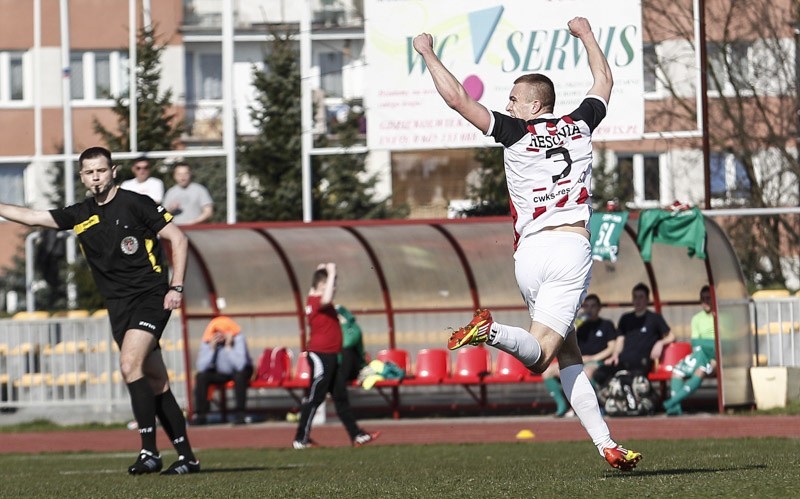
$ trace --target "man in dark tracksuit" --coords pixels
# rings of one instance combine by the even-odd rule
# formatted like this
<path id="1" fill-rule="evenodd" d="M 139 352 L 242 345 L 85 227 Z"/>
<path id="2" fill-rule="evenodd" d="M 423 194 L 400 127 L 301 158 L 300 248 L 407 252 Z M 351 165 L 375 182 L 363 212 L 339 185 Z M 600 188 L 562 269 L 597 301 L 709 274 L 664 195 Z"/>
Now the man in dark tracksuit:
<path id="1" fill-rule="evenodd" d="M 336 288 L 336 266 L 333 262 L 319 265 L 313 275 L 311 288 L 307 297 L 306 310 L 310 331 L 307 353 L 312 375 L 310 391 L 301 408 L 299 423 L 293 444 L 294 449 L 306 449 L 316 445 L 309 437 L 314 413 L 330 391 L 332 396 L 337 414 L 345 427 L 354 446 L 362 446 L 376 439 L 380 432 L 368 433 L 359 428 L 350 408 L 346 386 L 347 382 L 345 374 L 339 372 L 338 356 L 342 349 L 342 330 L 333 301 Z"/>

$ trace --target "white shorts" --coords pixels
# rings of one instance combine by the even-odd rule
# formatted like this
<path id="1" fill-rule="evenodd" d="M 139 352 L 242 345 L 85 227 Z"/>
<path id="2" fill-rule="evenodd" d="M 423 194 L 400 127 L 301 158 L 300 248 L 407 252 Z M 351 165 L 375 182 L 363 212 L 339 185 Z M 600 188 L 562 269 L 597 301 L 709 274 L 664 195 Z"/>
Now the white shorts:
<path id="1" fill-rule="evenodd" d="M 515 255 L 515 274 L 520 291 L 527 305 L 532 320 L 543 324 L 556 331 L 563 337 L 573 328 L 574 319 L 587 293 L 591 278 L 592 263 L 590 242 L 584 237 L 573 232 L 548 230 L 531 235 L 521 240 Z"/>

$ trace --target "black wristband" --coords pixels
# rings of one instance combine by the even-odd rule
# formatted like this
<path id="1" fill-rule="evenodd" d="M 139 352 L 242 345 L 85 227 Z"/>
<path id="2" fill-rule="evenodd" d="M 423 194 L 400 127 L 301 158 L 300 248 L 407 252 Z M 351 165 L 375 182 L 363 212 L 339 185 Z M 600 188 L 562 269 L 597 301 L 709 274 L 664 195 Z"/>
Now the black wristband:
<path id="1" fill-rule="evenodd" d="M 178 292 L 183 294 L 184 288 L 182 285 L 174 285 L 176 286 L 171 286 L 170 285 L 169 290 L 173 290 Z"/>

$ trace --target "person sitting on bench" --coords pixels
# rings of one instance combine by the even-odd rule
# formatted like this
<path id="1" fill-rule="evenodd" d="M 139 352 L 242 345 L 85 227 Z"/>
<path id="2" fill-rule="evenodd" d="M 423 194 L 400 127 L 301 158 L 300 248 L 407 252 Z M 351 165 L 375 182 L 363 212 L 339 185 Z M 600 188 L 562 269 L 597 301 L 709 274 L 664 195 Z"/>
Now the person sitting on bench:
<path id="1" fill-rule="evenodd" d="M 253 363 L 248 351 L 244 335 L 241 331 L 241 327 L 232 319 L 226 316 L 220 315 L 212 320 L 208 325 L 204 333 L 197 360 L 197 371 L 195 386 L 195 402 L 196 412 L 193 423 L 200 425 L 207 423 L 206 417 L 209 409 L 208 389 L 211 384 L 223 384 L 233 380 L 236 404 L 234 424 L 242 424 L 246 422 L 245 412 L 248 386 L 253 373 Z"/>

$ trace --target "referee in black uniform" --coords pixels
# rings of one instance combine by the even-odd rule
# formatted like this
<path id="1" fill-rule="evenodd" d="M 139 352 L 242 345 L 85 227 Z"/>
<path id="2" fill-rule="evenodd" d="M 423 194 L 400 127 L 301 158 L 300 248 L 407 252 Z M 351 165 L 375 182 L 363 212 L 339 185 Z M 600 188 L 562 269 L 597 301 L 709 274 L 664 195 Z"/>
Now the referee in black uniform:
<path id="1" fill-rule="evenodd" d="M 137 461 L 127 469 L 131 475 L 160 472 L 163 465 L 156 444 L 155 419 L 159 419 L 179 456 L 178 460 L 161 473 L 170 475 L 200 472 L 200 465 L 189 444 L 184 416 L 170 389 L 167 372 L 158 343 L 172 310 L 181 305 L 188 244 L 185 235 L 171 221 L 172 215 L 145 195 L 119 189 L 115 182 L 118 167 L 113 164 L 110 151 L 99 146 L 84 150 L 79 158 L 79 172 L 81 180 L 92 196 L 81 202 L 65 208 L 45 211 L 0 203 L 0 217 L 27 225 L 75 231 L 98 288 L 106 300 L 114 339 L 120 348 L 120 370 L 129 390 L 134 416 L 138 425 L 142 446 Z M 170 283 L 166 261 L 158 238 L 169 240 L 172 255 L 173 271 Z"/>

